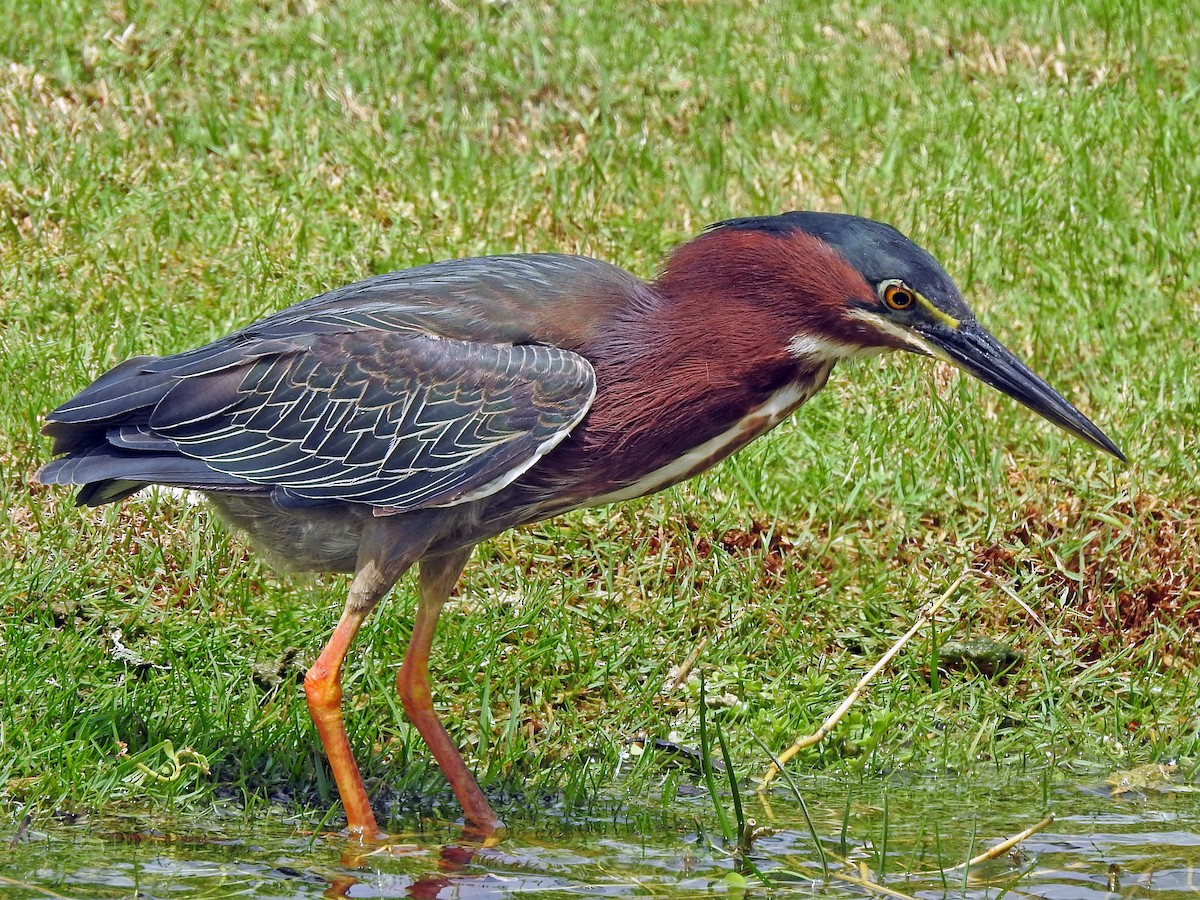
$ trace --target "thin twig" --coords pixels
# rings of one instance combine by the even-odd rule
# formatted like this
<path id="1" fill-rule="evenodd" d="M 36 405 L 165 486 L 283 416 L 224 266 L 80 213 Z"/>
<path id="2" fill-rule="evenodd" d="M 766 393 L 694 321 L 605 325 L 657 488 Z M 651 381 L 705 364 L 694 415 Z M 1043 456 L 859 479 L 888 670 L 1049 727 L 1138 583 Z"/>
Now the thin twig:
<path id="1" fill-rule="evenodd" d="M 669 694 L 677 691 L 690 674 L 708 641 L 708 636 L 704 636 L 693 650 L 675 672 L 673 676 L 660 692 L 664 694 Z"/>
<path id="2" fill-rule="evenodd" d="M 832 877 L 836 880 L 853 884 L 880 895 L 901 900 L 916 900 L 912 895 L 906 894 L 884 885 L 873 882 L 866 879 L 838 873 L 834 873 Z"/>
<path id="3" fill-rule="evenodd" d="M 759 784 L 759 790 L 763 791 L 780 770 L 779 765 L 785 764 L 800 751 L 818 743 L 831 732 L 859 698 L 869 683 L 899 652 L 903 647 L 917 632 L 928 624 L 948 599 L 952 596 L 971 573 L 967 572 L 960 576 L 944 594 L 918 615 L 911 628 L 902 636 L 895 643 L 861 679 L 845 700 L 822 724 L 816 732 L 799 739 L 778 757 L 778 765 L 775 761 L 768 767 Z"/>
<path id="4" fill-rule="evenodd" d="M 1023 841 L 1044 829 L 1055 821 L 1055 814 L 1051 813 L 1042 820 L 1030 827 L 995 845 L 983 853 L 976 856 L 966 862 L 947 869 L 926 872 L 910 873 L 910 877 L 918 877 L 966 869 L 1004 854 Z"/>
<path id="5" fill-rule="evenodd" d="M 69 900 L 66 896 L 58 893 L 48 888 L 35 884 L 10 878 L 5 876 L 0 875 L 0 885 L 6 885 L 21 889 L 40 893 L 46 896 L 60 900 Z"/>
<path id="6" fill-rule="evenodd" d="M 826 873 L 823 878 L 820 873 L 806 866 L 800 865 L 788 870 L 789 874 L 802 876 L 813 881 L 840 882 L 852 884 L 861 887 L 868 892 L 900 900 L 916 900 L 913 896 L 871 880 L 873 876 L 869 868 L 863 863 L 856 864 L 833 853 L 833 858 L 847 867 L 848 873 L 857 869 L 859 875 L 833 871 Z"/>
<path id="7" fill-rule="evenodd" d="M 807 805 L 793 780 L 787 771 L 776 760 L 765 743 L 755 735 L 755 739 L 771 761 L 777 764 L 778 771 L 783 775 L 785 782 L 791 790 L 800 807 L 821 863 L 822 870 L 826 878 L 830 877 L 830 872 L 827 855 L 808 810 Z M 764 804 L 770 815 L 770 807 L 765 801 L 767 795 L 763 795 Z"/>
<path id="8" fill-rule="evenodd" d="M 1055 646 L 1061 645 L 1062 641 L 1061 635 L 1055 635 L 1039 614 L 1034 610 L 1008 585 L 993 573 L 981 572 L 979 574 L 991 581 L 994 585 L 1022 608 L 1042 629 L 1046 634 L 1051 644 Z"/>
<path id="9" fill-rule="evenodd" d="M 968 861 L 967 866 L 972 866 L 997 857 L 1005 853 L 1021 842 L 1044 829 L 1055 821 L 1055 814 L 1051 813 L 1042 820 L 1034 825 L 996 845 L 984 853 L 977 856 Z"/>

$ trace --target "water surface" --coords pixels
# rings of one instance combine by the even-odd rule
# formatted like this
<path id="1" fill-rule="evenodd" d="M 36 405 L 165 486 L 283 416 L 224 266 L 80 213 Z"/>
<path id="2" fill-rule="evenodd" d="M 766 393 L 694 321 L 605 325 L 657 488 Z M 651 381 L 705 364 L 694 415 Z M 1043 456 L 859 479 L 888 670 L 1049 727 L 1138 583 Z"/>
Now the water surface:
<path id="1" fill-rule="evenodd" d="M 1064 900 L 1117 897 L 1175 898 L 1200 896 L 1200 799 L 1186 784 L 1112 797 L 1101 777 L 1048 780 L 1045 774 L 990 781 L 949 777 L 854 782 L 800 781 L 826 858 L 824 865 L 797 802 L 781 790 L 765 800 L 752 793 L 745 796 L 746 814 L 770 831 L 759 836 L 746 856 L 718 841 L 709 798 L 688 785 L 668 807 L 651 808 L 618 798 L 597 804 L 585 813 L 552 808 L 534 813 L 506 810 L 513 832 L 495 848 L 464 847 L 450 823 L 425 823 L 421 832 L 398 834 L 388 846 L 364 854 L 337 835 L 306 830 L 304 824 L 282 820 L 226 825 L 220 820 L 155 821 L 138 815 L 6 825 L 0 869 L 0 897 L 157 898 L 431 897 L 470 900 L 534 893 L 545 896 L 785 896 L 862 897 L 884 895 L 838 876 L 867 877 L 906 897 L 1037 897 Z M 1049 807 L 1058 817 L 1049 827 L 998 858 L 964 870 L 962 862 L 1041 819 Z"/>

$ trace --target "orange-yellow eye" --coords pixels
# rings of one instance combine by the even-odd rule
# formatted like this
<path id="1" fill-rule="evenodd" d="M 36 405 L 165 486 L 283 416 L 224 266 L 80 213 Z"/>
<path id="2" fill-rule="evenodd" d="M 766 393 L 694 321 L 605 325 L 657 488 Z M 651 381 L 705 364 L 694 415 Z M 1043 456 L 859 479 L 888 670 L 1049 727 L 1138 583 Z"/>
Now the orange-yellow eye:
<path id="1" fill-rule="evenodd" d="M 901 284 L 891 284 L 886 287 L 884 291 L 884 300 L 889 307 L 894 310 L 904 310 L 910 307 L 915 301 L 915 297 L 912 291 Z"/>

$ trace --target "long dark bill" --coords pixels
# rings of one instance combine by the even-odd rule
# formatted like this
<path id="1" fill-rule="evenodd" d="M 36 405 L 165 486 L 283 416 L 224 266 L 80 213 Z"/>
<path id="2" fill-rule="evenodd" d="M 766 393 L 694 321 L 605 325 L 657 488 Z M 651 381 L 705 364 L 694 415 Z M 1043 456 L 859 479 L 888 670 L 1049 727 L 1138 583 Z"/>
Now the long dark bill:
<path id="1" fill-rule="evenodd" d="M 1099 428 L 1017 358 L 989 333 L 975 322 L 963 322 L 958 329 L 931 329 L 921 334 L 925 339 L 943 351 L 950 360 L 965 371 L 1013 398 L 1057 426 L 1126 463 L 1126 457 Z"/>

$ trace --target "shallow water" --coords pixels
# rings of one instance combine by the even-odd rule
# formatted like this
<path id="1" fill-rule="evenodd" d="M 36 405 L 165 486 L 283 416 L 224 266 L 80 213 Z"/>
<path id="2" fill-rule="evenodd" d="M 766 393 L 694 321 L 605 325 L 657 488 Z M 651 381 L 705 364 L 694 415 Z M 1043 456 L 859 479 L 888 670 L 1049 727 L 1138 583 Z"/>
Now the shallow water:
<path id="1" fill-rule="evenodd" d="M 310 833 L 272 821 L 250 830 L 244 819 L 232 829 L 213 821 L 176 822 L 170 827 L 137 816 L 6 827 L 0 846 L 0 897 L 211 898 L 405 897 L 488 898 L 519 894 L 676 897 L 710 895 L 861 897 L 881 894 L 842 878 L 864 874 L 906 897 L 1039 897 L 1066 900 L 1112 897 L 1190 898 L 1200 894 L 1200 797 L 1184 785 L 1112 797 L 1102 779 L 1050 779 L 1044 773 L 991 781 L 952 778 L 802 783 L 814 828 L 827 855 L 828 877 L 797 802 L 779 791 L 766 801 L 751 793 L 745 797 L 747 814 L 773 831 L 757 838 L 747 859 L 714 839 L 715 820 L 707 797 L 689 789 L 669 807 L 649 809 L 618 799 L 593 808 L 590 816 L 550 809 L 516 822 L 519 811 L 506 810 L 513 832 L 497 847 L 469 849 L 457 841 L 454 826 L 435 823 L 419 834 L 400 834 L 387 846 L 366 854 L 335 834 Z M 1007 854 L 965 870 L 959 864 L 1041 819 L 1048 808 L 1058 815 L 1054 822 Z"/>

